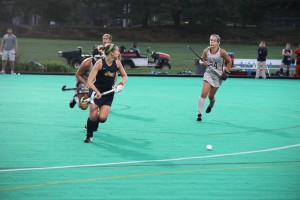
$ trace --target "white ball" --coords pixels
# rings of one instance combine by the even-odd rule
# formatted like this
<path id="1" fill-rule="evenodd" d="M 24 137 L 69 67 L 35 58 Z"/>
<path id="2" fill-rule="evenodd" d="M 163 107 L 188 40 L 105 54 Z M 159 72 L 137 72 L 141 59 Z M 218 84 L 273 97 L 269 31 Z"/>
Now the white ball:
<path id="1" fill-rule="evenodd" d="M 20 73 L 17 74 L 20 75 Z"/>
<path id="2" fill-rule="evenodd" d="M 212 150 L 213 146 L 212 148 L 212 145 L 209 144 L 206 146 L 207 150 Z"/>

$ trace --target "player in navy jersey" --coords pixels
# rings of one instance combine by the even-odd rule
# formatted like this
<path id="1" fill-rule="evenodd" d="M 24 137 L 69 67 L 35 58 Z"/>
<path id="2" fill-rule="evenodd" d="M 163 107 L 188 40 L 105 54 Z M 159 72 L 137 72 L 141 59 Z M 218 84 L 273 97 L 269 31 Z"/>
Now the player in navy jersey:
<path id="1" fill-rule="evenodd" d="M 122 78 L 121 82 L 115 87 L 115 93 L 122 91 L 125 84 L 128 78 L 126 72 L 123 67 L 119 59 L 120 54 L 118 46 L 111 44 L 106 46 L 104 52 L 106 57 L 97 61 L 89 75 L 88 80 L 88 84 L 90 87 L 90 95 L 95 95 L 98 97 L 91 102 L 90 107 L 90 112 L 89 117 L 87 121 L 87 132 L 86 137 L 84 140 L 85 143 L 88 143 L 92 141 L 93 133 L 98 120 L 101 123 L 103 123 L 107 120 L 114 97 L 114 93 L 109 94 L 101 97 L 101 93 L 111 90 L 115 82 L 115 78 L 118 74 L 118 72 L 121 74 Z"/>
<path id="2" fill-rule="evenodd" d="M 87 81 L 89 74 L 92 68 L 96 61 L 100 58 L 104 58 L 105 56 L 103 52 L 104 47 L 112 42 L 112 36 L 109 34 L 104 34 L 102 38 L 102 41 L 103 45 L 98 45 L 93 48 L 92 56 L 88 58 L 85 59 L 81 64 L 76 73 L 76 80 L 75 87 L 79 88 L 76 92 L 74 96 L 72 98 L 69 104 L 70 108 L 73 108 L 77 102 L 80 109 L 85 110 L 88 108 L 88 104 L 82 104 L 80 101 L 81 98 L 84 97 L 86 98 L 88 96 L 89 88 Z"/>
<path id="3" fill-rule="evenodd" d="M 280 70 L 280 74 L 283 74 L 283 67 L 287 66 L 286 76 L 289 76 L 290 74 L 289 70 L 290 68 L 291 62 L 291 58 L 293 54 L 293 50 L 292 52 L 290 43 L 287 43 L 285 49 L 282 50 L 282 55 L 283 57 Z"/>

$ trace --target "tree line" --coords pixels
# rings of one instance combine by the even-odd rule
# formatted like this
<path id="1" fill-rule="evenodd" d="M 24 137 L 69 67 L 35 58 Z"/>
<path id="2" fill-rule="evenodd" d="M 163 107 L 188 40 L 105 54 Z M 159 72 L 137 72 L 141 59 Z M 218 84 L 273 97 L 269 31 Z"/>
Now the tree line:
<path id="1" fill-rule="evenodd" d="M 179 27 L 183 24 L 193 25 L 197 24 L 205 26 L 217 25 L 246 26 L 255 26 L 259 27 L 268 26 L 275 26 L 280 27 L 285 26 L 300 27 L 300 19 L 296 12 L 299 11 L 299 0 L 201 0 L 112 0 L 108 1 L 100 0 L 48 0 L 44 1 L 38 0 L 0 0 L 0 23 L 5 24 L 49 25 L 49 22 L 55 22 L 56 25 L 85 26 L 133 26 L 140 25 L 144 27 L 155 25 L 173 24 L 174 26 Z"/>

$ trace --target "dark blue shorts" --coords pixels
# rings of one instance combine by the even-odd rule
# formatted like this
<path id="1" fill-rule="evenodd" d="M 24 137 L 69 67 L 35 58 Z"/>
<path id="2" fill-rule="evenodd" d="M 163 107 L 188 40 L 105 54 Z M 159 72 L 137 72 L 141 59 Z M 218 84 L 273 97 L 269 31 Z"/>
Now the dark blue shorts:
<path id="1" fill-rule="evenodd" d="M 111 106 L 114 98 L 114 93 L 109 93 L 111 94 L 103 95 L 100 99 L 96 98 L 94 99 L 94 103 L 100 107 L 104 105 L 106 105 Z M 90 97 L 93 91 L 93 90 L 90 89 L 89 92 L 89 97 Z"/>
<path id="2" fill-rule="evenodd" d="M 283 63 L 286 65 L 291 65 L 291 60 L 289 59 L 283 59 L 282 62 Z"/>

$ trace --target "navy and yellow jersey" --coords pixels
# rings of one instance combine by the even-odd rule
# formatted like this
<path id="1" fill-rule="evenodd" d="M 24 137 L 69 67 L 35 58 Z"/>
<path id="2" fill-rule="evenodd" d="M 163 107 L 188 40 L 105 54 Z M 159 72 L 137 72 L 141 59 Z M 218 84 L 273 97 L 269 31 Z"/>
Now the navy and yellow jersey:
<path id="1" fill-rule="evenodd" d="M 288 56 L 286 55 L 282 58 L 285 60 L 289 60 L 291 56 Z M 291 53 L 291 50 L 289 49 L 285 49 L 284 53 Z"/>
<path id="2" fill-rule="evenodd" d="M 291 63 L 291 56 L 285 56 L 287 55 L 283 56 L 283 58 L 282 62 L 286 65 L 290 65 Z M 284 53 L 291 53 L 291 49 L 285 49 Z"/>
<path id="3" fill-rule="evenodd" d="M 99 71 L 98 72 L 95 79 L 94 84 L 98 90 L 102 93 L 106 91 L 111 90 L 113 85 L 114 85 L 115 79 L 116 74 L 117 76 L 118 68 L 115 60 L 113 62 L 111 66 L 108 66 L 104 59 L 102 59 L 102 69 Z"/>

